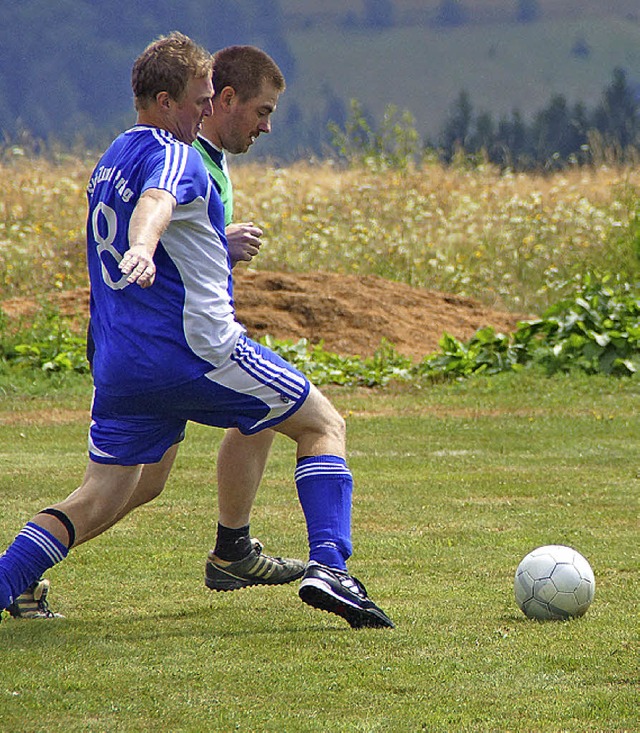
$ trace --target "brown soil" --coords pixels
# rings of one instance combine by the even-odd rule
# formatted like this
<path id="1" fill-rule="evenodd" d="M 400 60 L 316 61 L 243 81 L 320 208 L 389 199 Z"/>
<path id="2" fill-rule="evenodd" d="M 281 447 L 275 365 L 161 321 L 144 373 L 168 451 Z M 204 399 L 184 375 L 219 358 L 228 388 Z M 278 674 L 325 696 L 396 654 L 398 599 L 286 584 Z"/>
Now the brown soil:
<path id="1" fill-rule="evenodd" d="M 345 276 L 322 272 L 299 274 L 253 271 L 238 268 L 234 273 L 236 302 L 238 318 L 247 328 L 249 335 L 256 338 L 268 334 L 278 339 L 307 339 L 313 344 L 323 341 L 325 349 L 346 356 L 372 356 L 383 340 L 393 344 L 399 353 L 416 360 L 438 350 L 438 342 L 445 331 L 462 340 L 467 340 L 480 328 L 491 325 L 499 332 L 512 332 L 523 316 L 491 309 L 472 299 L 438 292 L 414 288 L 373 276 Z M 72 318 L 80 331 L 85 326 L 88 308 L 88 289 L 82 288 L 74 291 L 57 293 L 51 299 L 61 313 Z M 33 299 L 15 298 L 0 303 L 8 318 L 31 317 L 39 307 Z"/>

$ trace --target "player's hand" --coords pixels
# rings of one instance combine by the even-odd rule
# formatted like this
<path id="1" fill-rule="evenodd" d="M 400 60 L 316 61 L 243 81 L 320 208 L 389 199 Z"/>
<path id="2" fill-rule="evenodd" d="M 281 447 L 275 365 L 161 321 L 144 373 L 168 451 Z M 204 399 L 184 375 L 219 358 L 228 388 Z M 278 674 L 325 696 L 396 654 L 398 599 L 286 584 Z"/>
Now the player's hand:
<path id="1" fill-rule="evenodd" d="M 232 268 L 240 261 L 250 262 L 258 252 L 261 245 L 260 237 L 262 237 L 263 231 L 252 222 L 247 222 L 243 223 L 233 223 L 227 226 L 225 232 L 228 245 L 228 249 Z"/>
<path id="2" fill-rule="evenodd" d="M 119 268 L 123 275 L 127 275 L 127 282 L 130 284 L 137 283 L 140 287 L 145 288 L 151 286 L 155 280 L 156 270 L 155 264 L 145 245 L 134 245 L 125 253 L 119 265 Z"/>

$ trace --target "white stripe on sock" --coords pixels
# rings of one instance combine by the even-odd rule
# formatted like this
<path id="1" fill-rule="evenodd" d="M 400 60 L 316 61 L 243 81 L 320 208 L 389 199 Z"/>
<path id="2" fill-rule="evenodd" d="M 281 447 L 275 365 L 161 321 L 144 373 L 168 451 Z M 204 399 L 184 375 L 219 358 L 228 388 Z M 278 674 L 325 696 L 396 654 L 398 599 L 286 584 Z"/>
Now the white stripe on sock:
<path id="1" fill-rule="evenodd" d="M 342 464 L 327 463 L 319 462 L 313 462 L 304 464 L 296 468 L 295 473 L 295 480 L 306 478 L 313 475 L 334 475 L 338 476 L 342 475 L 350 477 L 351 473 L 348 467 Z"/>
<path id="2" fill-rule="evenodd" d="M 66 557 L 57 545 L 53 543 L 49 537 L 41 532 L 37 527 L 31 526 L 27 526 L 19 533 L 38 546 L 40 550 L 46 554 L 53 564 L 60 562 Z"/>

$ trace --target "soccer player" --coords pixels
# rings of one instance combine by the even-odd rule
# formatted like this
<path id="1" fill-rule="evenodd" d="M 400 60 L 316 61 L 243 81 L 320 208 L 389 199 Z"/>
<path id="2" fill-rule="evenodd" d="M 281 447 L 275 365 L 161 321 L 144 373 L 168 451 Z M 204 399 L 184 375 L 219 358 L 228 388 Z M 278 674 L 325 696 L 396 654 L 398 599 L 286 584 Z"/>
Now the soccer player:
<path id="1" fill-rule="evenodd" d="M 258 253 L 262 232 L 253 222 L 233 224 L 233 191 L 227 168 L 225 153 L 240 154 L 247 152 L 258 136 L 271 131 L 271 116 L 285 87 L 285 80 L 278 66 L 266 53 L 252 46 L 231 46 L 214 54 L 213 84 L 214 88 L 213 114 L 203 121 L 202 131 L 194 143 L 218 189 L 224 206 L 227 243 L 232 267 L 239 261 L 249 261 Z M 219 521 L 216 546 L 209 554 L 206 566 L 205 584 L 212 589 L 233 589 L 261 583 L 287 583 L 303 575 L 304 564 L 296 560 L 270 557 L 261 553 L 250 537 L 250 513 L 263 473 L 275 433 L 268 429 L 247 437 L 234 427 L 226 431 L 218 455 L 217 465 Z"/>
<path id="2" fill-rule="evenodd" d="M 94 394 L 89 432 L 89 460 L 81 486 L 62 502 L 42 510 L 23 528 L 0 559 L 0 609 L 6 608 L 29 584 L 67 556 L 69 549 L 113 522 L 135 493 L 143 466 L 158 464 L 181 436 L 188 420 L 218 427 L 235 427 L 248 436 L 270 427 L 295 441 L 297 462 L 294 479 L 307 525 L 310 557 L 298 593 L 304 602 L 343 617 L 351 626 L 393 627 L 387 615 L 368 597 L 363 585 L 348 573 L 346 562 L 351 553 L 351 509 L 352 477 L 346 463 L 345 423 L 333 406 L 305 376 L 268 349 L 248 339 L 234 315 L 229 254 L 225 243 L 223 206 L 200 157 L 192 145 L 212 111 L 211 56 L 183 34 L 175 32 L 152 43 L 134 62 L 132 79 L 138 123 L 115 140 L 98 163 L 88 185 L 87 251 L 91 286 L 91 319 L 96 351 L 93 364 Z"/>
<path id="3" fill-rule="evenodd" d="M 246 153 L 259 135 L 271 132 L 271 116 L 285 87 L 285 80 L 275 61 L 263 51 L 253 46 L 230 46 L 214 54 L 213 92 L 213 114 L 203 120 L 201 133 L 193 144 L 200 153 L 224 204 L 226 235 L 231 267 L 242 261 L 250 261 L 260 250 L 262 231 L 252 222 L 233 223 L 233 190 L 224 151 L 234 154 Z M 205 584 L 213 590 L 232 590 L 260 584 L 282 584 L 291 582 L 303 575 L 305 564 L 298 560 L 269 556 L 263 553 L 261 544 L 250 536 L 250 514 L 274 437 L 273 431 L 267 429 L 252 436 L 244 436 L 234 427 L 225 432 L 219 451 L 217 463 L 219 520 L 215 547 L 209 554 L 205 569 Z M 154 499 L 162 490 L 175 460 L 178 447 L 177 443 L 159 463 L 144 467 L 135 492 L 111 525 L 137 507 Z M 61 617 L 50 609 L 47 599 L 51 582 L 41 578 L 35 582 L 7 608 L 11 616 L 31 619 Z M 88 357 L 92 362 L 94 349 L 89 331 Z M 86 537 L 85 541 L 108 528 L 103 527 Z"/>

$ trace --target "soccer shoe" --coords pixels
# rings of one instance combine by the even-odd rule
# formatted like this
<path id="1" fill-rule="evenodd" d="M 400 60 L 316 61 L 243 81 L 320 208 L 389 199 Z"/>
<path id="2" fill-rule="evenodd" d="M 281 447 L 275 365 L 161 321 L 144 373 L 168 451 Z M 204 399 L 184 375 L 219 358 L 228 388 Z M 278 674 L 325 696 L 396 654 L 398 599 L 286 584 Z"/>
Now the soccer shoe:
<path id="1" fill-rule="evenodd" d="M 369 599 L 364 585 L 354 577 L 345 572 L 314 562 L 309 562 L 299 589 L 299 596 L 306 603 L 314 607 L 341 616 L 354 628 L 371 627 L 383 627 L 394 628 L 393 621 L 374 603 Z"/>
<path id="2" fill-rule="evenodd" d="M 41 578 L 28 587 L 6 610 L 15 618 L 36 619 L 44 619 L 63 618 L 63 615 L 52 611 L 49 607 L 47 600 L 47 596 L 50 588 L 50 580 Z"/>
<path id="3" fill-rule="evenodd" d="M 245 557 L 240 560 L 229 562 L 221 560 L 215 556 L 213 550 L 209 552 L 205 570 L 205 583 L 208 588 L 218 591 L 228 591 L 256 585 L 273 585 L 289 583 L 301 577 L 305 570 L 305 563 L 299 560 L 286 558 L 272 557 L 262 554 L 263 546 L 258 540 L 252 539 L 252 551 Z"/>

